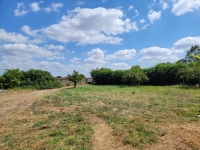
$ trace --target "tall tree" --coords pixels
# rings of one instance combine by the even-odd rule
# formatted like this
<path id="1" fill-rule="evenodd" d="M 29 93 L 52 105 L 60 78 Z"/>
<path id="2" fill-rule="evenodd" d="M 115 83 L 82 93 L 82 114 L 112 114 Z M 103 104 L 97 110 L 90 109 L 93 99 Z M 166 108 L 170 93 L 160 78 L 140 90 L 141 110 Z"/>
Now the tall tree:
<path id="1" fill-rule="evenodd" d="M 194 62 L 198 61 L 198 59 L 192 56 L 198 56 L 200 53 L 200 47 L 197 45 L 193 46 L 189 49 L 191 50 L 188 50 L 186 56 L 185 55 L 185 60 L 188 62 Z"/>
<path id="2" fill-rule="evenodd" d="M 83 74 L 79 74 L 79 72 L 75 70 L 74 70 L 72 74 L 70 74 L 72 75 L 68 74 L 69 81 L 72 81 L 74 83 L 74 87 L 76 87 L 77 83 L 79 83 L 85 76 Z"/>

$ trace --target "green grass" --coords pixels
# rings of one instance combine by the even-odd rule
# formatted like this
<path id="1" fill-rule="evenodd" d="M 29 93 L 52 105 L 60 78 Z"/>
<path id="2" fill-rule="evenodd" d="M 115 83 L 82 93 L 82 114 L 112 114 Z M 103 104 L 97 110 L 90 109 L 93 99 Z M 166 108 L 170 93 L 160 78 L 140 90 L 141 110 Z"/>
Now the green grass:
<path id="1" fill-rule="evenodd" d="M 197 117 L 200 107 L 200 93 L 198 88 L 194 88 L 175 86 L 101 86 L 89 85 L 91 86 L 77 87 L 78 88 L 65 89 L 46 97 L 42 100 L 34 103 L 31 109 L 35 116 L 47 116 L 32 122 L 28 121 L 24 123 L 30 126 L 24 133 L 28 131 L 30 135 L 34 129 L 35 134 L 30 138 L 25 140 L 29 143 L 29 147 L 33 143 L 39 140 L 43 140 L 43 144 L 36 145 L 35 148 L 58 149 L 92 149 L 92 144 L 93 130 L 91 125 L 84 119 L 84 115 L 92 114 L 105 120 L 113 129 L 112 134 L 123 138 L 122 141 L 125 144 L 131 144 L 133 147 L 142 148 L 149 144 L 155 143 L 159 137 L 168 134 L 165 130 L 160 129 L 163 125 L 188 123 L 192 122 L 199 121 L 199 117 Z M 16 138 L 19 133 L 3 136 L 6 144 L 11 150 L 13 146 L 24 149 L 29 148 L 17 145 L 24 140 L 22 136 L 21 140 Z M 74 107 L 74 111 L 68 113 L 66 112 L 56 112 L 52 109 L 48 110 L 39 108 L 42 106 L 48 108 L 52 107 L 57 109 Z M 11 146 L 8 145 L 12 142 Z"/>

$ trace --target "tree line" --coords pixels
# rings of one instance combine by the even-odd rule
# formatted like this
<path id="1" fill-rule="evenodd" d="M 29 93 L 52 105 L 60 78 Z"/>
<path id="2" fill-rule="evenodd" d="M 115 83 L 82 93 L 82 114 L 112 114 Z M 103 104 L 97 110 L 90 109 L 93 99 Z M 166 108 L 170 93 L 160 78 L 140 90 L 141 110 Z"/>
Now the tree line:
<path id="1" fill-rule="evenodd" d="M 185 84 L 190 85 L 198 83 L 200 84 L 200 49 L 198 45 L 194 46 L 192 46 L 188 51 L 185 57 L 185 59 L 182 59 L 174 63 L 160 63 L 152 67 L 143 69 L 139 66 L 138 65 L 134 66 L 127 70 L 112 70 L 108 68 L 99 68 L 91 70 L 90 74 L 93 78 L 95 84 L 100 85 L 140 85 L 138 84 L 147 85 L 166 85 Z"/>
<path id="2" fill-rule="evenodd" d="M 160 63 L 152 67 L 142 69 L 139 65 L 133 66 L 129 69 L 125 70 L 114 70 L 107 68 L 103 68 L 91 70 L 90 74 L 93 79 L 94 83 L 98 85 L 140 85 L 138 84 L 147 85 L 169 85 L 182 84 L 186 84 L 190 85 L 198 83 L 200 84 L 200 49 L 198 45 L 191 47 L 187 52 L 185 59 L 182 59 L 174 63 Z M 0 88 L 6 89 L 13 88 L 27 88 L 46 89 L 50 89 L 55 88 L 62 87 L 61 81 L 59 81 L 48 72 L 47 71 L 31 69 L 27 71 L 22 71 L 18 69 L 12 69 L 8 70 L 5 70 L 4 74 L 0 78 Z M 79 74 L 75 69 L 72 74 L 68 74 L 69 81 L 71 81 L 74 83 L 74 87 L 76 87 L 77 83 L 81 81 L 84 76 L 83 74 Z"/>
<path id="3" fill-rule="evenodd" d="M 6 89 L 19 88 L 27 88 L 44 89 L 50 89 L 62 87 L 62 86 L 61 82 L 60 82 L 47 71 L 31 69 L 27 71 L 22 71 L 18 69 L 7 69 L 9 70 L 5 70 L 4 74 L 1 76 L 0 77 L 0 88 Z"/>

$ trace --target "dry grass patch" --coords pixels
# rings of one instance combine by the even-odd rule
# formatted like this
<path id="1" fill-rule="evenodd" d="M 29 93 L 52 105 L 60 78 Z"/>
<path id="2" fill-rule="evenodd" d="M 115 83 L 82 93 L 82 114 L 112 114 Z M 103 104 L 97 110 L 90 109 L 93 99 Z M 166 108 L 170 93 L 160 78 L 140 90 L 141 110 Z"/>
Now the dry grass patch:
<path id="1" fill-rule="evenodd" d="M 99 147 L 105 147 L 109 145 L 109 149 L 125 148 L 126 149 L 173 149 L 177 147 L 180 149 L 198 149 L 200 141 L 200 120 L 197 114 L 200 108 L 200 96 L 199 89 L 195 88 L 175 86 L 137 86 L 133 87 L 123 86 L 96 86 L 92 85 L 81 87 L 61 90 L 55 93 L 35 102 L 31 107 L 20 113 L 14 119 L 9 119 L 0 124 L 2 130 L 0 132 L 0 149 L 95 149 L 94 139 L 98 139 L 99 128 L 102 128 L 101 133 L 106 137 Z M 111 140 L 105 140 L 106 138 Z"/>

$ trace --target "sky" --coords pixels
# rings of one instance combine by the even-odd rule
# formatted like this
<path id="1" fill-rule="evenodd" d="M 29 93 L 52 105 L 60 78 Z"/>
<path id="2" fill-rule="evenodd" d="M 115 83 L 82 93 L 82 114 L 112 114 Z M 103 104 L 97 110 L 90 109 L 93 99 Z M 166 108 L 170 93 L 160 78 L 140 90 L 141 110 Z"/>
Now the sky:
<path id="1" fill-rule="evenodd" d="M 14 69 L 19 68 L 20 70 L 39 69 L 48 71 L 54 76 L 60 76 L 65 77 L 73 72 L 74 69 L 85 75 L 86 77 L 90 77 L 90 70 L 103 67 L 110 68 L 114 70 L 121 69 L 128 69 L 132 66 L 139 65 L 143 68 L 151 67 L 159 63 L 165 62 L 169 62 L 173 63 L 180 59 L 184 58 L 187 51 L 194 45 L 200 45 L 200 0 L 85 0 L 81 1 L 71 0 L 44 0 L 40 1 L 32 0 L 0 0 L 0 76 L 4 73 L 6 69 Z"/>

